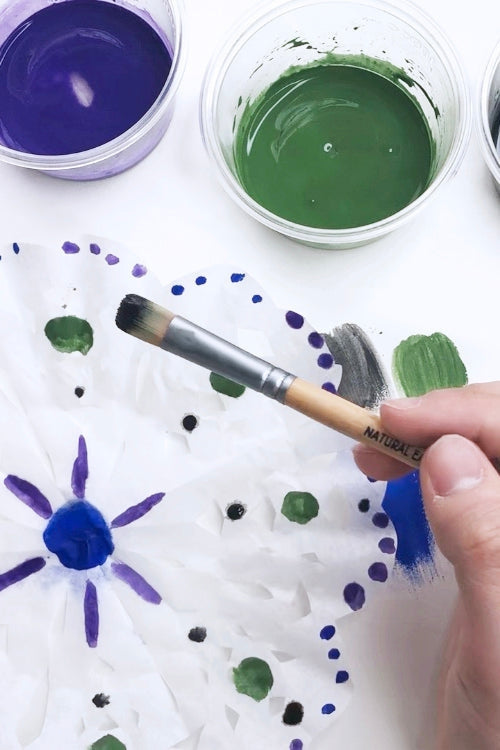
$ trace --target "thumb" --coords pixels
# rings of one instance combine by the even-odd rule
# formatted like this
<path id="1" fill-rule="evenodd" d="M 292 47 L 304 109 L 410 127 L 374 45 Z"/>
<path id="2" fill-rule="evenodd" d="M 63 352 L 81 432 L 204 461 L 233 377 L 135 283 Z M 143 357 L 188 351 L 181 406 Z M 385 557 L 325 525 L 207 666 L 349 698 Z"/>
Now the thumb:
<path id="1" fill-rule="evenodd" d="M 422 461 L 421 482 L 426 512 L 439 548 L 454 566 L 458 584 L 461 589 L 466 607 L 500 605 L 500 477 L 489 460 L 474 443 L 459 435 L 446 435 L 434 443 L 426 452 Z"/>

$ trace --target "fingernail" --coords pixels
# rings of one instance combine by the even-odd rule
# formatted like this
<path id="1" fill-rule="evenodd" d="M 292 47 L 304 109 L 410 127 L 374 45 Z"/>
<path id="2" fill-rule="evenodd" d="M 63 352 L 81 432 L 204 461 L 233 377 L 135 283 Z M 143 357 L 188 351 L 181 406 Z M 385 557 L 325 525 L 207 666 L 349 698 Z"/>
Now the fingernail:
<path id="1" fill-rule="evenodd" d="M 383 402 L 383 406 L 399 410 L 406 410 L 414 408 L 420 405 L 422 401 L 422 397 L 408 397 L 410 398 L 394 399 L 388 400 Z"/>
<path id="2" fill-rule="evenodd" d="M 458 435 L 448 435 L 441 438 L 428 448 L 425 455 L 425 469 L 428 473 L 429 478 L 436 496 L 446 497 L 457 492 L 473 488 L 480 483 L 483 477 L 484 471 L 482 454 L 475 444 Z"/>

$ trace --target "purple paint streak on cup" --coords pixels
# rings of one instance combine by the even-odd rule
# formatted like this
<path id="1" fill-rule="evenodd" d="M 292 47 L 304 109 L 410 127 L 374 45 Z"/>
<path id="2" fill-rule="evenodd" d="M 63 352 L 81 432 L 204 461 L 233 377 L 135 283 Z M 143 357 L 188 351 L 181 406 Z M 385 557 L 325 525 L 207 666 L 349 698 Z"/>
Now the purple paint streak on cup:
<path id="1" fill-rule="evenodd" d="M 299 739 L 295 739 L 291 741 L 289 748 L 289 750 L 303 750 L 303 742 Z"/>
<path id="2" fill-rule="evenodd" d="M 301 329 L 304 324 L 304 317 L 298 313 L 290 310 L 286 312 L 285 317 L 287 324 L 293 329 L 297 330 Z"/>
<path id="3" fill-rule="evenodd" d="M 368 570 L 368 574 L 371 580 L 378 582 L 385 582 L 388 577 L 388 571 L 387 567 L 384 563 L 380 562 L 375 562 L 370 566 Z"/>
<path id="4" fill-rule="evenodd" d="M 86 481 L 88 477 L 88 468 L 87 449 L 85 440 L 83 436 L 80 435 L 78 445 L 78 455 L 74 463 L 72 472 L 71 483 L 74 494 L 77 498 L 82 499 L 85 497 L 85 491 Z"/>
<path id="5" fill-rule="evenodd" d="M 45 519 L 49 519 L 53 513 L 49 500 L 43 495 L 37 487 L 27 481 L 13 475 L 8 475 L 4 480 L 4 485 L 20 500 L 40 516 Z"/>
<path id="6" fill-rule="evenodd" d="M 158 592 L 138 573 L 126 564 L 113 562 L 111 566 L 113 572 L 116 577 L 128 585 L 137 594 L 145 601 L 156 605 L 160 604 L 162 598 Z"/>
<path id="7" fill-rule="evenodd" d="M 132 270 L 132 275 L 136 278 L 140 278 L 147 274 L 147 267 L 143 265 L 139 264 L 135 264 Z"/>
<path id="8" fill-rule="evenodd" d="M 346 585 L 343 593 L 345 601 L 353 611 L 357 611 L 361 609 L 365 603 L 365 592 L 363 587 L 355 581 Z"/>
<path id="9" fill-rule="evenodd" d="M 101 249 L 99 245 L 95 243 L 91 243 L 90 246 L 90 252 L 95 255 L 99 255 L 101 253 Z"/>
<path id="10" fill-rule="evenodd" d="M 136 505 L 130 507 L 112 521 L 110 527 L 113 528 L 122 527 L 134 522 L 145 515 L 164 498 L 165 493 L 158 493 L 150 496 Z"/>
<path id="11" fill-rule="evenodd" d="M 87 581 L 84 599 L 84 607 L 85 629 L 87 643 L 89 647 L 93 648 L 97 647 L 99 630 L 99 615 L 97 593 L 96 587 L 91 581 Z"/>
<path id="12" fill-rule="evenodd" d="M 395 554 L 396 550 L 395 543 L 393 539 L 389 537 L 385 537 L 387 538 L 382 538 L 379 542 L 378 546 L 381 552 L 388 554 Z"/>
<path id="13" fill-rule="evenodd" d="M 106 260 L 107 264 L 111 266 L 119 263 L 119 259 L 116 255 L 112 254 L 107 254 L 105 257 L 105 262 Z"/>
<path id="14" fill-rule="evenodd" d="M 80 252 L 80 248 L 76 243 L 72 243 L 72 242 L 67 241 L 63 243 L 62 247 L 63 251 L 67 254 L 76 254 Z"/>
<path id="15" fill-rule="evenodd" d="M 46 565 L 46 561 L 41 557 L 37 557 L 28 560 L 8 571 L 0 575 L 0 591 L 1 591 L 14 584 L 41 570 Z"/>

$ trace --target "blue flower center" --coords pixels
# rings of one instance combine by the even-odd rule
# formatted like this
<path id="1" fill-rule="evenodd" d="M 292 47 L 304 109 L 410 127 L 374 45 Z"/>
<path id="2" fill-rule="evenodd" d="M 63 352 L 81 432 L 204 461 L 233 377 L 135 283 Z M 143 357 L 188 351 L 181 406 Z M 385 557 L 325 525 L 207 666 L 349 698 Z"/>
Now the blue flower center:
<path id="1" fill-rule="evenodd" d="M 85 500 L 75 500 L 61 507 L 50 519 L 43 534 L 44 541 L 48 549 L 57 555 L 62 565 L 68 568 L 79 570 L 89 569 L 103 564 L 114 549 L 114 546 L 109 528 L 100 511 Z"/>

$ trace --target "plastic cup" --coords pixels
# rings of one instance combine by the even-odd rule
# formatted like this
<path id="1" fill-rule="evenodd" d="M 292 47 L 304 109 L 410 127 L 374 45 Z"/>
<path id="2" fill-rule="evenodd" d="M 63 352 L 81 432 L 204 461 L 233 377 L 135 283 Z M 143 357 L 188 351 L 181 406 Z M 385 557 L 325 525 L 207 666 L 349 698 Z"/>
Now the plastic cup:
<path id="1" fill-rule="evenodd" d="M 225 189 L 242 209 L 268 227 L 304 244 L 324 248 L 344 248 L 365 244 L 394 230 L 409 220 L 425 205 L 444 182 L 458 171 L 466 149 L 470 132 L 471 109 L 468 89 L 460 63 L 452 46 L 438 26 L 416 6 L 406 3 L 397 5 L 381 0 L 292 0 L 284 3 L 267 5 L 245 17 L 223 42 L 209 64 L 201 97 L 201 125 L 203 138 L 208 154 Z M 401 69 L 415 83 L 407 91 L 420 105 L 435 144 L 435 153 L 429 185 L 423 193 L 406 207 L 391 216 L 371 224 L 347 229 L 321 229 L 297 224 L 273 214 L 250 197 L 237 179 L 233 153 L 233 143 L 243 109 L 240 103 L 254 100 L 292 66 L 312 64 L 331 52 L 337 55 L 365 55 Z"/>
<path id="2" fill-rule="evenodd" d="M 478 125 L 480 142 L 484 158 L 498 191 L 500 192 L 500 156 L 492 133 L 495 122 L 500 115 L 500 42 L 493 52 L 484 73 L 480 90 Z"/>
<path id="3" fill-rule="evenodd" d="M 71 180 L 91 180 L 111 176 L 124 171 L 144 158 L 158 143 L 165 133 L 172 118 L 175 96 L 183 71 L 185 62 L 184 45 L 180 0 L 131 0 L 120 4 L 139 15 L 159 33 L 172 57 L 172 64 L 167 81 L 155 102 L 139 121 L 118 137 L 96 148 L 72 154 L 58 155 L 38 155 L 15 150 L 0 144 L 0 161 L 26 168 L 38 170 L 56 177 Z M 55 0 L 32 0 L 28 2 L 0 0 L 0 31 L 1 41 L 5 40 L 15 28 L 34 13 L 52 4 Z"/>

